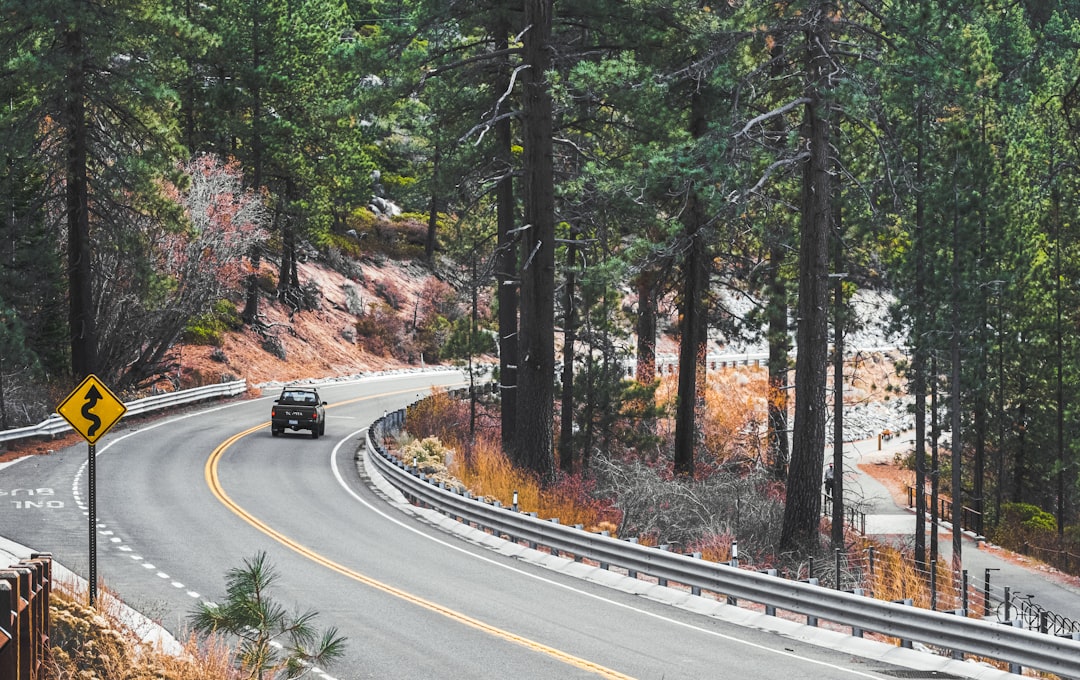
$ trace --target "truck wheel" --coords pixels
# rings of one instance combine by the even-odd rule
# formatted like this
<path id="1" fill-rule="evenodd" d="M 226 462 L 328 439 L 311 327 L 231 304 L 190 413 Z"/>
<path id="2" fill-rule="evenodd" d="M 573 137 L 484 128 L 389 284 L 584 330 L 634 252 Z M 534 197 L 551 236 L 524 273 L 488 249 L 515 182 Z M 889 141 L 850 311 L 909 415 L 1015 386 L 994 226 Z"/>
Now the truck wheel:
<path id="1" fill-rule="evenodd" d="M 312 428 L 311 433 L 311 438 L 314 439 L 318 439 L 319 437 L 319 427 L 317 426 Z"/>
<path id="2" fill-rule="evenodd" d="M 271 433 L 273 437 L 277 437 L 279 436 L 281 432 L 279 429 L 271 427 Z"/>
<path id="3" fill-rule="evenodd" d="M 319 431 L 320 436 L 324 436 L 325 434 L 325 421 L 324 421 L 320 424 Z"/>

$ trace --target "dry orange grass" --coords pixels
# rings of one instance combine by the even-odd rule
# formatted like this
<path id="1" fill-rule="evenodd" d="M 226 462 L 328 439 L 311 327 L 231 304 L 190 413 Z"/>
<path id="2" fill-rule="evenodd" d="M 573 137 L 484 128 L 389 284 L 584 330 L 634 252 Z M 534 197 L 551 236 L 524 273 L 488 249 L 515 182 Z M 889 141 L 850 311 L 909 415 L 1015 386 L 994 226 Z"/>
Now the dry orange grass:
<path id="1" fill-rule="evenodd" d="M 498 443 L 489 438 L 479 438 L 472 446 L 470 456 L 455 455 L 448 471 L 474 494 L 499 500 L 503 505 L 512 506 L 515 491 L 518 497 L 518 506 L 522 511 L 536 512 L 538 517 L 545 519 L 558 518 L 560 523 L 571 525 L 580 524 L 590 530 L 615 532 L 614 511 L 603 509 L 600 504 L 587 496 L 575 478 L 565 478 L 555 485 L 547 488 L 542 487 L 535 476 L 514 467 L 502 451 Z"/>
<path id="2" fill-rule="evenodd" d="M 738 369 L 709 373 L 705 395 L 705 419 L 702 428 L 706 450 L 720 463 L 761 450 L 761 439 L 767 416 L 767 372 L 761 369 Z"/>
<path id="3" fill-rule="evenodd" d="M 48 677 L 58 680 L 239 680 L 240 676 L 234 668 L 232 651 L 219 641 L 200 647 L 194 639 L 188 640 L 178 653 L 144 642 L 131 620 L 121 612 L 122 603 L 107 592 L 102 592 L 95 607 L 89 607 L 87 589 L 59 580 L 54 583 L 50 596 L 51 636 L 51 658 L 48 665 Z"/>
<path id="4" fill-rule="evenodd" d="M 445 390 L 434 390 L 430 396 L 408 408 L 407 429 L 410 436 L 419 439 L 435 437 L 445 446 L 455 450 L 447 466 L 448 472 L 475 495 L 498 500 L 505 506 L 512 506 L 515 491 L 518 496 L 518 506 L 522 511 L 535 512 L 543 519 L 558 518 L 562 524 L 580 524 L 595 530 L 614 530 L 614 512 L 603 508 L 600 503 L 589 497 L 580 479 L 576 477 L 563 478 L 553 486 L 543 487 L 532 473 L 515 468 L 500 448 L 498 430 L 490 429 L 479 430 L 470 442 L 468 431 L 469 414 L 467 401 L 453 398 Z M 484 422 L 498 422 L 498 417 L 483 417 Z"/>
<path id="5" fill-rule="evenodd" d="M 698 424 L 702 434 L 704 449 L 714 461 L 721 464 L 735 459 L 757 454 L 762 448 L 761 440 L 767 415 L 767 371 L 750 367 L 708 371 L 704 393 L 704 409 Z M 657 403 L 669 413 L 674 413 L 677 397 L 677 374 L 662 375 L 656 395 Z"/>

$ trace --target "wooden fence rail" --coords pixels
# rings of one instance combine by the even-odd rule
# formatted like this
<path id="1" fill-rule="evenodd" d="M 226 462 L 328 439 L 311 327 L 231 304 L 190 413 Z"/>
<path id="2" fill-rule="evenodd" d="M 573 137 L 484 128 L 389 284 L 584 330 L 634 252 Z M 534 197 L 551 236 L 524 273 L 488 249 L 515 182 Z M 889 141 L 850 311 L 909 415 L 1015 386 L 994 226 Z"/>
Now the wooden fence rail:
<path id="1" fill-rule="evenodd" d="M 0 569 L 0 678 L 7 680 L 44 680 L 50 651 L 50 627 L 49 604 L 52 582 L 52 556 L 46 553 L 36 554 L 6 569 Z"/>

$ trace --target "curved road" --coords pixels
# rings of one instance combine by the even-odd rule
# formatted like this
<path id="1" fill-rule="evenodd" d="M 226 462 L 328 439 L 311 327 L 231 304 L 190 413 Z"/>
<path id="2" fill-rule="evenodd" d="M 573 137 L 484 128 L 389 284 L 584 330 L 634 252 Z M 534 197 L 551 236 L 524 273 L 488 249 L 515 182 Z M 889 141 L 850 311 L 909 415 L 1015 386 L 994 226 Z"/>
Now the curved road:
<path id="1" fill-rule="evenodd" d="M 271 396 L 207 408 L 126 428 L 123 422 L 97 444 L 98 575 L 123 600 L 184 639 L 189 615 L 198 601 L 212 601 L 223 594 L 226 571 L 263 550 L 280 576 L 273 595 L 290 609 L 316 611 L 316 627 L 336 627 L 348 640 L 345 660 L 314 676 L 326 678 L 671 678 L 885 678 L 890 667 L 760 630 L 735 625 L 561 575 L 457 539 L 396 509 L 366 483 L 354 459 L 368 425 L 377 417 L 427 394 L 432 385 L 462 384 L 460 374 L 443 372 L 386 376 L 319 387 L 329 406 L 326 437 L 313 441 L 303 432 L 272 438 L 267 424 Z M 83 576 L 88 572 L 86 444 L 41 457 L 29 458 L 0 470 L 0 535 L 55 555 L 57 560 Z"/>

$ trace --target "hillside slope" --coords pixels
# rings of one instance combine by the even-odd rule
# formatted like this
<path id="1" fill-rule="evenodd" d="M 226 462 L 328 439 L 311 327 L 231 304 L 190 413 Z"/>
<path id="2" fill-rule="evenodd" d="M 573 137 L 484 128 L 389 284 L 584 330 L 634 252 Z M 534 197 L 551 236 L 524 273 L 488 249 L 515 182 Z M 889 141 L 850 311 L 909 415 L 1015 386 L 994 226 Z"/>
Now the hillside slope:
<path id="1" fill-rule="evenodd" d="M 362 336 L 357 336 L 355 329 L 357 316 L 349 310 L 385 304 L 385 290 L 393 290 L 400 303 L 399 316 L 410 318 L 427 282 L 434 277 L 431 271 L 417 264 L 390 261 L 363 265 L 363 280 L 351 279 L 324 265 L 310 261 L 298 265 L 301 286 L 314 285 L 319 292 L 318 308 L 313 311 L 300 310 L 295 312 L 271 297 L 263 297 L 260 310 L 260 332 L 250 327 L 225 334 L 222 346 L 184 345 L 179 348 L 181 388 L 244 377 L 252 387 L 271 382 L 319 379 L 407 367 L 407 363 L 394 357 L 370 352 Z M 266 347 L 268 337 L 276 338 L 284 359 Z"/>

